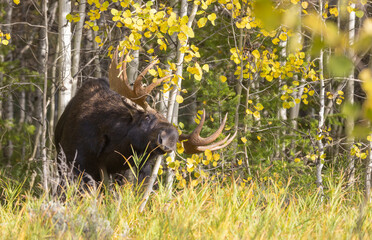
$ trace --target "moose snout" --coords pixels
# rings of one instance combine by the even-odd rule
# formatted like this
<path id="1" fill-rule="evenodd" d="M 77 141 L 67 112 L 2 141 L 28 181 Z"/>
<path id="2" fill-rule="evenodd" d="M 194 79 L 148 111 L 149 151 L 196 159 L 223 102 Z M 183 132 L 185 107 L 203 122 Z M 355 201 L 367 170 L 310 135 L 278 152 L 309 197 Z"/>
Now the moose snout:
<path id="1" fill-rule="evenodd" d="M 174 135 L 172 132 L 170 133 L 166 131 L 163 131 L 158 134 L 157 145 L 165 152 L 170 152 L 176 150 L 176 144 L 178 139 L 178 135 Z"/>

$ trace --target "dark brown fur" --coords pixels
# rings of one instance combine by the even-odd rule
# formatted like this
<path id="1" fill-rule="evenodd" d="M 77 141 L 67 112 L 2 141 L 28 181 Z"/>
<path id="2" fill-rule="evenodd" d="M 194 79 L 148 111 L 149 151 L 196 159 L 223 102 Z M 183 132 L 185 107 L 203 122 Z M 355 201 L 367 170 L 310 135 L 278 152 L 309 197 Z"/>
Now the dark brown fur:
<path id="1" fill-rule="evenodd" d="M 176 128 L 162 117 L 157 114 L 147 113 L 134 104 L 110 89 L 107 79 L 96 79 L 85 82 L 74 97 L 70 101 L 59 120 L 55 130 L 55 141 L 58 153 L 63 151 L 69 164 L 74 163 L 75 173 L 86 172 L 96 181 L 102 180 L 100 175 L 100 171 L 104 171 L 111 175 L 122 172 L 130 168 L 125 160 L 118 152 L 127 158 L 134 167 L 131 156 L 133 155 L 132 147 L 139 157 L 145 153 L 152 153 L 145 165 L 140 171 L 140 180 L 151 174 L 151 164 L 156 156 L 175 149 L 178 138 L 178 132 Z"/>

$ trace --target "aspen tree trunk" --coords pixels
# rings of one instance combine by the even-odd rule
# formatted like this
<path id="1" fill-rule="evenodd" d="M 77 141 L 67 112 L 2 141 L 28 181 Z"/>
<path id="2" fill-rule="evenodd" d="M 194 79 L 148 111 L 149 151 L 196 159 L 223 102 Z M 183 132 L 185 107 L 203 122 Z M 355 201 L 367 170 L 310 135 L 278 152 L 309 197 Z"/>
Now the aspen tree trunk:
<path id="1" fill-rule="evenodd" d="M 246 145 L 244 145 L 244 155 L 246 167 L 249 175 L 251 175 L 250 165 L 249 161 L 248 152 L 248 146 Z M 246 90 L 246 94 L 245 109 L 247 110 L 249 105 L 250 95 L 250 83 L 248 82 Z M 249 127 L 247 123 L 246 123 L 244 127 L 244 135 L 247 135 L 249 130 Z M 253 79 L 253 76 L 250 76 L 249 79 L 249 81 L 252 81 Z M 251 116 L 246 114 L 246 117 L 250 117 L 251 119 Z M 241 69 L 243 69 L 242 66 Z M 254 78 L 255 80 L 256 78 L 256 77 Z"/>
<path id="2" fill-rule="evenodd" d="M 82 38 L 82 33 L 85 20 L 86 2 L 86 0 L 80 0 L 79 3 L 79 8 L 78 8 L 80 19 L 77 23 L 73 39 L 72 63 L 72 67 L 71 71 L 73 79 L 72 88 L 72 96 L 74 96 L 77 90 L 78 78 L 77 74 L 78 74 L 80 62 L 80 53 Z"/>
<path id="3" fill-rule="evenodd" d="M 241 57 L 240 62 L 240 67 L 241 71 L 240 72 L 238 81 L 237 90 L 236 88 L 238 98 L 237 102 L 234 122 L 235 126 L 235 131 L 236 133 L 239 129 L 239 109 L 241 102 L 242 87 L 244 79 L 244 73 L 243 75 L 244 65 L 243 58 Z M 243 36 L 245 35 L 243 29 L 240 29 L 239 36 L 238 47 L 241 54 L 238 56 L 243 56 L 242 55 L 243 51 L 244 38 Z M 244 145 L 244 160 L 248 172 L 250 176 L 251 174 L 248 156 L 248 150 L 246 145 Z M 250 95 L 249 94 L 249 85 L 246 90 L 246 94 L 245 109 L 246 111 L 248 108 L 248 103 Z M 246 122 L 244 125 L 244 135 L 246 135 L 248 131 L 248 125 Z M 237 150 L 237 144 L 235 144 L 235 153 Z M 247 117 L 247 115 L 244 111 L 244 115 L 246 115 Z"/>
<path id="4" fill-rule="evenodd" d="M 164 93 L 160 92 L 160 112 L 166 117 L 169 122 L 171 122 L 172 118 L 172 116 L 167 112 L 170 108 L 169 106 L 170 102 L 171 90 Z M 176 33 L 174 33 L 171 37 L 170 35 L 171 40 L 172 40 L 170 45 L 169 46 L 169 53 L 166 58 L 166 62 L 172 62 L 177 61 L 176 56 L 177 58 L 177 53 L 178 37 Z M 174 173 L 173 169 L 167 168 L 166 171 L 166 180 L 165 184 L 169 194 L 171 194 L 172 187 L 173 183 Z M 171 163 L 175 161 L 176 152 L 172 152 L 168 154 L 171 159 Z M 172 0 L 171 3 L 172 6 L 176 6 L 179 4 L 179 0 Z M 179 16 L 180 12 L 181 9 L 178 9 L 177 16 Z M 167 70 L 170 71 L 170 66 L 167 66 Z"/>
<path id="5" fill-rule="evenodd" d="M 279 137 L 277 146 L 276 147 L 276 151 L 275 158 L 282 158 L 285 156 L 283 155 L 285 152 L 285 144 L 280 137 Z M 286 49 L 287 45 L 287 41 L 284 41 L 279 43 L 280 47 L 282 47 L 281 53 L 280 54 L 283 60 L 282 61 L 281 65 L 285 65 L 287 53 Z M 278 117 L 279 121 L 287 122 L 287 110 L 282 106 L 280 106 L 280 108 L 278 112 Z M 281 91 L 282 96 L 285 92 L 282 90 L 281 90 L 285 83 L 283 81 L 281 77 L 279 79 L 279 91 Z M 284 136 L 285 136 L 286 132 L 286 130 L 279 130 L 279 132 L 278 136 Z"/>
<path id="6" fill-rule="evenodd" d="M 49 174 L 49 163 L 47 155 L 46 141 L 47 125 L 47 111 L 48 105 L 47 101 L 48 83 L 48 50 L 49 46 L 47 30 L 48 30 L 48 0 L 43 0 L 42 11 L 44 24 L 44 28 L 41 28 L 40 32 L 41 38 L 41 52 L 40 56 L 43 58 L 40 62 L 41 66 L 40 72 L 43 76 L 44 80 L 42 113 L 42 118 L 41 125 L 42 123 L 41 145 L 40 143 L 43 168 L 43 175 L 42 179 L 44 190 L 48 192 L 48 183 L 50 175 Z"/>
<path id="7" fill-rule="evenodd" d="M 134 82 L 138 75 L 139 63 L 139 50 L 134 50 L 136 51 L 132 51 L 132 56 L 133 58 L 131 62 L 129 62 L 127 66 L 128 66 L 127 73 L 129 83 L 134 83 Z"/>
<path id="8" fill-rule="evenodd" d="M 365 186 L 365 198 L 366 202 L 370 202 L 371 200 L 371 196 L 372 178 L 372 141 L 369 141 L 369 147 L 368 145 L 369 155 L 367 159 L 366 157 L 366 169 Z M 372 138 L 372 134 L 370 134 L 371 139 Z"/>
<path id="9" fill-rule="evenodd" d="M 352 137 L 352 133 L 354 128 L 354 120 L 353 116 L 347 116 L 346 121 L 347 143 L 347 148 L 349 151 L 348 177 L 348 185 L 349 187 L 353 187 L 355 180 L 355 157 L 350 155 L 350 153 L 354 143 L 354 137 Z M 350 103 L 350 104 L 354 104 L 354 70 L 353 70 L 348 77 L 347 81 L 346 90 L 346 101 Z M 355 11 L 352 11 L 349 15 L 349 42 L 350 46 L 352 46 L 354 42 L 355 38 Z M 355 3 L 352 3 L 350 7 L 355 8 Z M 352 51 L 349 55 L 353 55 Z"/>
<path id="10" fill-rule="evenodd" d="M 9 89 L 8 93 L 5 97 L 5 101 L 3 103 L 4 119 L 10 123 L 14 121 L 14 120 L 13 97 L 11 89 Z M 5 22 L 7 24 L 4 28 L 5 33 L 7 33 L 11 34 L 11 30 L 10 23 L 11 25 L 12 14 L 13 10 L 12 5 L 13 4 L 11 0 L 7 0 L 5 6 L 6 4 L 5 13 L 6 11 Z M 3 153 L 4 154 L 4 158 L 7 162 L 7 166 L 10 166 L 11 160 L 13 153 L 14 147 L 12 139 L 8 139 L 4 148 Z M 7 124 L 7 131 L 11 131 L 11 124 Z M 4 59 L 4 57 L 1 58 Z"/>
<path id="11" fill-rule="evenodd" d="M 59 45 L 57 44 L 52 68 L 51 72 L 52 76 L 52 83 L 50 91 L 50 105 L 49 126 L 49 131 L 50 135 L 49 144 L 50 156 L 53 156 L 53 140 L 52 136 L 54 136 L 54 132 L 55 114 L 56 116 L 55 108 L 56 102 L 55 98 L 56 90 L 56 84 L 57 84 L 56 80 L 58 59 L 59 55 L 58 56 L 59 50 Z"/>
<path id="12" fill-rule="evenodd" d="M 58 38 L 60 51 L 59 76 L 59 87 L 58 118 L 60 117 L 72 96 L 72 82 L 73 80 L 71 74 L 71 25 L 69 21 L 67 21 L 66 17 L 71 11 L 71 0 L 59 0 L 59 31 Z"/>
<path id="13" fill-rule="evenodd" d="M 323 50 L 321 50 L 319 64 L 321 77 L 320 78 L 320 91 L 319 95 L 320 107 L 319 113 L 318 128 L 318 139 L 319 137 L 318 144 L 319 154 L 316 165 L 316 180 L 317 186 L 319 190 L 319 194 L 323 195 L 322 173 L 322 169 L 324 165 L 323 162 L 324 160 L 322 159 L 324 155 L 324 145 L 321 137 L 323 132 L 325 117 L 324 115 L 325 111 L 325 87 L 323 75 L 323 53 L 324 55 Z"/>
<path id="14" fill-rule="evenodd" d="M 318 125 L 318 149 L 319 155 L 316 164 L 316 182 L 320 196 L 321 196 L 321 200 L 323 200 L 323 188 L 322 173 L 322 169 L 324 165 L 323 161 L 324 153 L 324 145 L 322 139 L 322 134 L 324 126 L 325 116 L 324 117 L 325 109 L 325 89 L 324 76 L 323 78 L 324 72 L 324 52 L 325 51 L 321 50 L 319 58 L 320 89 L 319 98 L 320 105 Z M 323 0 L 319 0 L 319 13 L 322 19 L 324 18 L 322 16 L 323 12 Z"/>
<path id="15" fill-rule="evenodd" d="M 177 49 L 177 63 L 176 76 L 178 76 L 178 82 L 177 87 L 175 87 L 170 93 L 168 104 L 167 118 L 170 123 L 177 125 L 178 123 L 178 113 L 179 105 L 176 101 L 176 97 L 179 93 L 179 89 L 181 89 L 182 83 L 182 76 L 184 56 L 185 54 L 180 51 L 181 47 L 186 46 L 188 41 L 188 36 L 186 42 L 183 46 L 178 40 Z M 166 186 L 169 191 L 171 190 L 173 183 L 174 175 L 173 171 L 168 171 L 167 173 Z M 193 7 L 189 16 L 189 20 L 187 24 L 190 28 L 195 17 L 199 5 L 193 4 Z M 187 6 L 188 8 L 187 0 L 181 0 L 181 4 L 179 17 L 181 18 L 187 15 Z M 173 151 L 171 154 L 172 162 L 175 158 L 175 154 Z M 154 169 L 154 171 L 158 172 L 158 169 Z"/>
<path id="16" fill-rule="evenodd" d="M 294 99 L 300 99 L 299 103 L 295 103 L 294 107 L 290 109 L 290 118 L 292 127 L 290 131 L 290 135 L 292 136 L 291 145 L 292 152 L 296 150 L 295 142 L 294 138 L 295 130 L 297 130 L 298 124 L 297 120 L 299 115 L 299 112 L 301 104 L 301 97 L 303 93 L 305 84 L 305 79 L 301 76 L 300 85 L 298 91 L 299 92 L 294 91 L 293 94 Z M 298 3 L 297 10 L 297 18 L 298 26 L 296 30 L 296 35 L 298 36 L 297 40 L 300 45 L 302 40 L 301 17 L 301 7 Z M 295 77 L 297 81 L 298 80 L 298 76 L 296 75 Z M 299 50 L 301 49 L 297 49 L 295 50 Z"/>

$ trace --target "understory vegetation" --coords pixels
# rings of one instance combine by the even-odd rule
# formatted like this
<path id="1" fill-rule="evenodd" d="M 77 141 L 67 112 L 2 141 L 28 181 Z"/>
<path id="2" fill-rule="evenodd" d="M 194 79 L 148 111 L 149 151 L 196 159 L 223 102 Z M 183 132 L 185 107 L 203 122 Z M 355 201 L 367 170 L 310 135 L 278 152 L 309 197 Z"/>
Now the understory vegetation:
<path id="1" fill-rule="evenodd" d="M 0 210 L 1 223 L 0 228 L 1 239 L 132 239 L 324 239 L 369 239 L 372 234 L 372 204 L 365 204 L 363 194 L 357 191 L 346 193 L 343 189 L 344 181 L 340 178 L 329 177 L 325 184 L 324 196 L 320 196 L 316 191 L 310 191 L 306 188 L 294 186 L 292 181 L 281 184 L 273 180 L 263 182 L 251 181 L 244 184 L 231 179 L 221 182 L 206 182 L 196 187 L 189 186 L 170 195 L 168 191 L 162 187 L 152 195 L 143 213 L 138 211 L 142 199 L 138 191 L 128 184 L 123 186 L 113 185 L 110 191 L 100 189 L 86 193 L 76 192 L 76 186 L 70 186 L 67 190 L 65 203 L 50 198 L 45 194 L 39 195 L 22 184 L 12 181 L 7 184 L 1 179 L 2 195 Z"/>

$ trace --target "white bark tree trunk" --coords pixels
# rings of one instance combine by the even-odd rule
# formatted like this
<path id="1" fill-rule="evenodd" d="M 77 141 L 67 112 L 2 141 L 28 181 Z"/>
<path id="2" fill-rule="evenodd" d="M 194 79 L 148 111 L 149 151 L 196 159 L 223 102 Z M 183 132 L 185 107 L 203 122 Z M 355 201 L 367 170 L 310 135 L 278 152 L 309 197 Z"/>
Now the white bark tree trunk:
<path id="1" fill-rule="evenodd" d="M 44 190 L 48 192 L 49 170 L 49 162 L 47 154 L 46 142 L 47 136 L 46 138 L 47 128 L 47 111 L 48 105 L 47 101 L 48 79 L 48 50 L 49 46 L 47 30 L 48 30 L 48 0 L 44 0 L 42 7 L 42 13 L 44 16 L 44 20 L 43 18 L 45 28 L 41 28 L 40 33 L 42 38 L 41 49 L 40 48 L 41 54 L 40 53 L 41 59 L 40 63 L 42 67 L 40 73 L 44 80 L 43 94 L 42 105 L 42 117 L 41 121 L 42 127 L 41 141 L 40 143 L 41 153 L 43 168 L 43 175 L 42 179 Z"/>
<path id="2" fill-rule="evenodd" d="M 355 179 L 355 157 L 350 155 L 350 152 L 353 146 L 354 142 L 354 137 L 352 137 L 352 133 L 354 128 L 354 117 L 349 115 L 346 119 L 347 146 L 349 151 L 348 177 L 348 186 L 351 187 L 354 185 Z M 346 101 L 350 103 L 350 104 L 354 104 L 354 70 L 353 70 L 348 77 L 347 81 L 346 90 Z M 349 43 L 351 47 L 354 43 L 355 37 L 355 11 L 352 11 L 349 15 L 349 26 L 348 24 L 349 30 Z M 355 3 L 352 3 L 350 7 L 355 8 Z M 354 54 L 351 51 L 350 55 Z"/>
<path id="3" fill-rule="evenodd" d="M 323 191 L 322 170 L 324 163 L 323 157 L 324 155 L 324 146 L 322 138 L 321 138 L 323 131 L 325 119 L 325 94 L 324 71 L 324 50 L 321 50 L 319 58 L 320 89 L 319 96 L 320 107 L 319 111 L 318 130 L 318 136 L 319 140 L 317 140 L 318 144 L 318 156 L 316 164 L 316 183 L 318 188 L 318 192 L 321 197 L 321 200 L 323 200 Z M 319 0 L 319 13 L 322 18 L 323 10 L 323 0 Z"/>
<path id="4" fill-rule="evenodd" d="M 77 22 L 73 40 L 72 62 L 72 75 L 73 79 L 72 90 L 72 96 L 74 96 L 77 90 L 78 78 L 77 74 L 78 74 L 80 62 L 80 53 L 82 38 L 82 33 L 85 20 L 86 10 L 86 0 L 80 0 L 79 5 L 78 11 L 79 11 L 80 20 Z"/>
<path id="5" fill-rule="evenodd" d="M 369 156 L 370 157 L 366 158 L 367 163 L 366 164 L 366 169 L 365 186 L 365 199 L 367 203 L 371 201 L 371 197 L 370 199 L 371 194 L 372 176 L 372 141 L 370 141 L 369 144 Z M 372 137 L 372 134 L 369 136 Z"/>
<path id="6" fill-rule="evenodd" d="M 71 0 L 59 0 L 59 33 L 58 38 L 60 49 L 59 80 L 59 91 L 58 114 L 58 118 L 60 117 L 72 96 L 72 81 L 73 81 L 71 73 L 71 25 L 69 21 L 67 21 L 66 17 L 71 11 Z"/>
<path id="7" fill-rule="evenodd" d="M 168 104 L 167 118 L 170 123 L 177 125 L 178 123 L 178 115 L 179 105 L 176 101 L 176 97 L 179 93 L 179 89 L 181 89 L 182 85 L 183 63 L 185 54 L 180 51 L 181 47 L 188 45 L 188 36 L 186 42 L 182 45 L 180 41 L 178 41 L 177 48 L 177 63 L 176 76 L 178 76 L 178 82 L 177 87 L 170 91 L 169 97 Z M 171 170 L 167 172 L 166 186 L 169 192 L 172 188 L 174 177 L 174 172 Z M 188 7 L 187 0 L 181 0 L 180 12 L 179 17 L 181 18 L 187 15 L 187 9 Z M 191 28 L 192 23 L 195 17 L 199 5 L 194 4 L 191 12 L 189 18 L 187 25 Z M 175 159 L 175 154 L 173 151 L 170 155 L 173 162 Z M 153 169 L 157 171 L 159 170 Z"/>
<path id="8" fill-rule="evenodd" d="M 7 96 L 6 94 L 5 100 L 3 103 L 4 115 L 4 119 L 10 122 L 14 122 L 14 117 L 13 98 L 12 91 L 9 90 Z M 11 34 L 11 27 L 10 27 L 12 16 L 13 9 L 12 6 L 12 2 L 11 0 L 7 0 L 6 3 L 6 8 L 5 10 L 6 14 L 5 19 L 6 27 L 4 27 L 5 32 Z M 10 166 L 10 162 L 12 157 L 14 148 L 13 141 L 9 138 L 4 148 L 3 152 L 5 160 L 7 160 L 7 165 Z M 9 131 L 12 129 L 11 124 L 8 124 L 7 129 Z M 4 59 L 4 57 L 1 58 Z"/>

